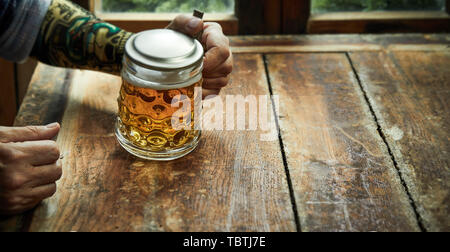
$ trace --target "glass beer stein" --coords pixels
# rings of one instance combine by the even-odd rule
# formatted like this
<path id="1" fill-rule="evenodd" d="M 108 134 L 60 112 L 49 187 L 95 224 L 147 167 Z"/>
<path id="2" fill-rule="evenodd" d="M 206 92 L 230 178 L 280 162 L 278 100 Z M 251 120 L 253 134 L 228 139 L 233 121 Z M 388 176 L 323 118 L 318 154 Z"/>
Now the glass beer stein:
<path id="1" fill-rule="evenodd" d="M 121 146 L 133 155 L 150 160 L 172 160 L 183 156 L 194 150 L 198 143 L 201 134 L 200 130 L 195 130 L 195 103 L 202 97 L 195 92 L 197 87 L 201 89 L 202 81 L 203 55 L 203 47 L 198 41 L 181 33 L 167 29 L 156 29 L 142 32 L 134 35 L 126 42 L 122 73 L 122 84 L 118 100 L 119 110 L 116 125 L 116 136 Z"/>

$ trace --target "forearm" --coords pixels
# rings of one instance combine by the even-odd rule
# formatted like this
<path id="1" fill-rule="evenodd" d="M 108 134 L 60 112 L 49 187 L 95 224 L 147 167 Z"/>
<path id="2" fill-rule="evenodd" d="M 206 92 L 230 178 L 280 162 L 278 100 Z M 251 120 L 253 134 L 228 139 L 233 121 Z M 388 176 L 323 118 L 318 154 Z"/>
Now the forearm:
<path id="1" fill-rule="evenodd" d="M 45 63 L 56 66 L 85 69 L 96 70 L 116 74 L 120 74 L 122 56 L 124 52 L 124 46 L 126 41 L 132 34 L 97 18 L 92 14 L 75 4 L 66 0 L 53 0 L 43 21 L 35 44 L 32 51 L 32 56 Z"/>

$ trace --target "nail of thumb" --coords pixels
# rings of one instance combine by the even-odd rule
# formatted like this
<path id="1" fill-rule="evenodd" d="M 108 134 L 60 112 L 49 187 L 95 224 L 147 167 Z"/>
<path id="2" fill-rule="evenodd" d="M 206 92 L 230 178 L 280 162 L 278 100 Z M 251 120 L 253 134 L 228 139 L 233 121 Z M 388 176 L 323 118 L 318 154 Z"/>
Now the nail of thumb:
<path id="1" fill-rule="evenodd" d="M 60 125 L 56 122 L 46 125 L 46 128 L 55 128 L 59 126 Z"/>

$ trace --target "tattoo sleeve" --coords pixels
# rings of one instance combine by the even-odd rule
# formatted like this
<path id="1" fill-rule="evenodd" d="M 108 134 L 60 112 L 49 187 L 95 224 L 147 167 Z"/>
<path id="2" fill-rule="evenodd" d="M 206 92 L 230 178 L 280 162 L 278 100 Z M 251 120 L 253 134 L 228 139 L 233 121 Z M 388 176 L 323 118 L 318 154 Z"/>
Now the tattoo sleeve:
<path id="1" fill-rule="evenodd" d="M 45 63 L 56 66 L 85 69 L 96 70 L 116 74 L 120 74 L 122 57 L 124 52 L 124 46 L 126 41 L 132 34 L 99 19 L 91 13 L 85 10 L 79 6 L 67 0 L 53 0 L 43 21 L 35 44 L 32 51 L 32 56 Z"/>

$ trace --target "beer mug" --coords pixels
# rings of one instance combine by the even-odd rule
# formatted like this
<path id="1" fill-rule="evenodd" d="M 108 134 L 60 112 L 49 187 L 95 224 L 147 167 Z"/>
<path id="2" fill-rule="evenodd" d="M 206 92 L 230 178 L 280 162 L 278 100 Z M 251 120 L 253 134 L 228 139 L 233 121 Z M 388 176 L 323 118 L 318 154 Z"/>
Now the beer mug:
<path id="1" fill-rule="evenodd" d="M 195 103 L 201 102 L 201 95 L 195 91 L 201 89 L 202 83 L 203 56 L 204 52 L 202 46 L 198 41 L 179 32 L 167 29 L 154 29 L 135 34 L 126 42 L 122 73 L 122 84 L 118 101 L 119 109 L 115 132 L 120 145 L 131 154 L 148 160 L 171 160 L 179 158 L 191 152 L 198 144 L 201 132 L 195 128 L 195 119 L 196 115 Z"/>

